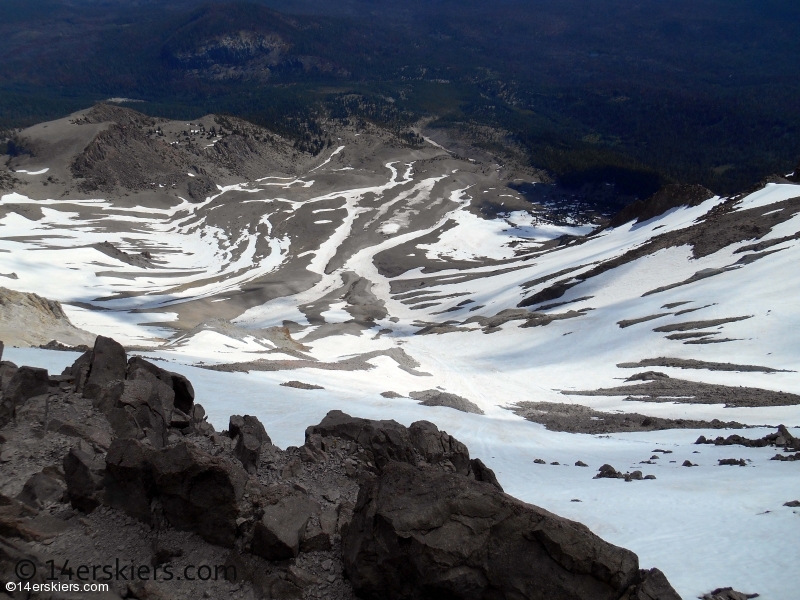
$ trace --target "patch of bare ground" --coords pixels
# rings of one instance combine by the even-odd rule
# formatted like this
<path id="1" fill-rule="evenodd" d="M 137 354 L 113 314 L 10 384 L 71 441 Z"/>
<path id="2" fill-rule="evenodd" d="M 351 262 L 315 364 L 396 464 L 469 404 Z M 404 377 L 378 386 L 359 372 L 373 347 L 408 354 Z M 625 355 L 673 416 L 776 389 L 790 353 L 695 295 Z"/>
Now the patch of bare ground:
<path id="1" fill-rule="evenodd" d="M 647 316 L 634 319 L 622 320 L 617 323 L 620 328 L 626 328 L 636 324 L 653 320 L 657 319 L 662 317 L 671 315 L 673 313 L 660 313 L 656 314 Z"/>
<path id="2" fill-rule="evenodd" d="M 479 408 L 476 404 L 460 396 L 450 393 L 435 389 L 430 389 L 422 391 L 409 393 L 410 397 L 416 400 L 419 400 L 421 405 L 428 406 L 440 406 L 450 408 L 464 412 L 483 415 L 484 411 Z"/>
<path id="3" fill-rule="evenodd" d="M 687 331 L 710 328 L 729 323 L 736 322 L 752 318 L 752 315 L 744 316 L 698 321 L 693 321 L 678 323 L 657 327 L 652 331 L 666 333 L 678 331 Z"/>
<path id="4" fill-rule="evenodd" d="M 712 332 L 695 332 L 677 333 L 666 336 L 666 339 L 673 340 L 683 340 L 697 338 L 703 338 L 708 336 L 719 335 L 720 331 L 716 331 Z"/>
<path id="5" fill-rule="evenodd" d="M 394 360 L 400 369 L 417 376 L 425 376 L 429 374 L 415 370 L 421 365 L 403 350 L 399 348 L 391 348 L 384 350 L 374 351 L 347 358 L 336 362 L 325 362 L 313 360 L 277 360 L 259 359 L 252 361 L 211 365 L 201 364 L 194 365 L 205 369 L 224 372 L 237 372 L 264 371 L 269 372 L 307 368 L 335 371 L 363 371 L 375 368 L 368 361 L 379 356 L 386 356 Z"/>
<path id="6" fill-rule="evenodd" d="M 754 407 L 787 406 L 800 404 L 800 395 L 758 388 L 736 387 L 689 381 L 666 377 L 632 385 L 583 391 L 561 390 L 561 394 L 583 396 L 626 396 L 625 400 L 651 402 L 669 402 L 691 404 L 723 404 L 727 407 Z"/>
<path id="7" fill-rule="evenodd" d="M 491 317 L 476 316 L 470 317 L 461 324 L 466 325 L 472 323 L 478 323 L 482 328 L 485 333 L 492 333 L 500 330 L 500 327 L 506 323 L 513 321 L 525 321 L 519 326 L 525 328 L 530 327 L 545 326 L 555 321 L 575 318 L 583 316 L 592 308 L 585 308 L 577 311 L 571 310 L 564 313 L 549 314 L 537 312 L 533 312 L 523 309 L 506 309 Z"/>
<path id="8" fill-rule="evenodd" d="M 776 369 L 770 367 L 753 365 L 743 365 L 731 363 L 724 363 L 703 361 L 694 359 L 689 359 L 662 357 L 644 359 L 637 362 L 630 362 L 620 363 L 615 366 L 621 368 L 671 367 L 685 369 L 703 369 L 715 371 L 761 372 L 766 373 L 789 372 L 794 372 L 789 370 Z"/>
<path id="9" fill-rule="evenodd" d="M 800 208 L 800 187 L 797 198 L 792 198 L 772 205 L 775 210 L 764 213 L 763 207 L 740 210 L 736 209 L 743 196 L 734 197 L 714 207 L 693 225 L 676 231 L 672 231 L 656 236 L 646 243 L 621 255 L 601 263 L 593 268 L 566 281 L 558 281 L 521 301 L 519 307 L 531 306 L 562 297 L 571 288 L 587 280 L 651 254 L 663 249 L 688 245 L 692 250 L 692 257 L 697 258 L 708 256 L 728 246 L 748 240 L 759 240 L 771 232 L 774 227 L 789 220 Z"/>
<path id="10" fill-rule="evenodd" d="M 740 429 L 746 427 L 738 422 L 707 421 L 680 419 L 668 419 L 643 415 L 636 413 L 613 413 L 597 411 L 584 405 L 543 402 L 520 402 L 505 408 L 527 420 L 544 425 L 548 430 L 573 433 L 594 434 L 601 434 L 636 431 L 650 431 L 672 429 Z"/>
<path id="11" fill-rule="evenodd" d="M 325 389 L 324 387 L 295 380 L 291 380 L 280 384 L 278 384 L 284 387 L 288 387 L 305 390 L 318 390 Z"/>

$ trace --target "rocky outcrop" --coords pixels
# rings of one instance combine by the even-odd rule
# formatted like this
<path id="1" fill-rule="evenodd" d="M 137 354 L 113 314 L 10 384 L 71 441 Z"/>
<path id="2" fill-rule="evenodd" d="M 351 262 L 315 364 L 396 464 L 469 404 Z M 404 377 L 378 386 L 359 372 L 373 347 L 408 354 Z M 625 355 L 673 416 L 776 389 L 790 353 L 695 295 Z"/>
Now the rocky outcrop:
<path id="1" fill-rule="evenodd" d="M 239 459 L 243 466 L 248 472 L 253 473 L 257 470 L 261 449 L 264 444 L 271 444 L 271 441 L 264 427 L 256 417 L 248 415 L 241 416 L 235 415 L 230 417 L 229 424 L 229 434 L 233 440 L 234 446 L 234 456 Z"/>
<path id="2" fill-rule="evenodd" d="M 20 292 L 0 287 L 0 337 L 6 344 L 25 347 L 42 345 L 54 340 L 70 345 L 92 344 L 96 336 L 74 326 L 65 313 L 60 303 L 40 296 L 36 294 Z"/>
<path id="3" fill-rule="evenodd" d="M 458 475 L 418 469 L 396 462 L 387 465 L 378 477 L 362 486 L 351 524 L 343 541 L 343 555 L 346 571 L 360 597 L 371 599 L 418 599 L 438 597 L 455 599 L 520 598 L 549 600 L 584 598 L 616 600 L 626 594 L 631 598 L 644 597 L 636 591 L 652 576 L 640 573 L 636 554 L 606 543 L 583 526 L 503 494 L 493 486 Z M 677 594 L 668 587 L 652 599 L 679 600 Z"/>
<path id="4" fill-rule="evenodd" d="M 7 384 L 3 386 L 2 398 L 0 398 L 0 428 L 13 419 L 17 408 L 30 398 L 48 393 L 49 389 L 49 379 L 47 370 L 43 369 L 24 366 L 17 369 L 12 366 L 8 369 L 10 376 Z"/>
<path id="5" fill-rule="evenodd" d="M 147 538 L 152 555 L 140 564 L 162 565 L 181 560 L 183 543 L 192 544 L 191 558 L 238 569 L 237 584 L 257 598 L 329 597 L 345 600 L 360 598 L 508 598 L 670 600 L 677 598 L 660 571 L 639 571 L 635 554 L 606 543 L 581 526 L 504 495 L 494 473 L 455 438 L 425 420 L 406 427 L 394 421 L 368 421 L 333 410 L 317 425 L 308 428 L 304 446 L 282 450 L 272 445 L 264 425 L 252 415 L 232 415 L 227 432 L 215 433 L 187 380 L 136 356 L 129 361 L 120 345 L 108 338 L 98 338 L 96 345 L 56 378 L 45 371 L 1 363 L 0 374 L 7 397 L 19 400 L 18 423 L 2 428 L 4 458 L 8 435 L 23 446 L 32 435 L 51 448 L 42 456 L 61 456 L 59 463 L 27 471 L 14 499 L 0 496 L 0 535 L 27 541 L 49 540 L 71 530 L 59 548 L 100 547 L 106 541 L 91 530 L 101 523 L 115 523 L 123 538 Z M 116 589 L 121 597 L 189 599 L 203 590 L 168 587 L 163 581 Z M 9 558 L 20 553 L 0 538 L 0 575 L 11 574 Z M 134 547 L 122 538 L 103 551 Z M 86 514 L 74 520 L 75 510 Z"/>

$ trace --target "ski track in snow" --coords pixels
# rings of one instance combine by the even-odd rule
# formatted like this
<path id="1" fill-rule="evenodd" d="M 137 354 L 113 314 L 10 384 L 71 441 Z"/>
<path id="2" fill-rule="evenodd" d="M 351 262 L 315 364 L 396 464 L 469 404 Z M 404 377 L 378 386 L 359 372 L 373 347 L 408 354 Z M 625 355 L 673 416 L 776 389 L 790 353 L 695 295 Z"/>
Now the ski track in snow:
<path id="1" fill-rule="evenodd" d="M 224 428 L 231 413 L 258 415 L 278 445 L 302 445 L 304 429 L 333 408 L 367 418 L 432 421 L 462 441 L 495 472 L 508 493 L 585 524 L 609 541 L 636 551 L 644 568 L 659 566 L 684 598 L 693 598 L 721 585 L 759 594 L 767 600 L 786 600 L 800 587 L 793 536 L 799 514 L 781 504 L 800 498 L 800 481 L 794 464 L 770 461 L 774 448 L 694 446 L 697 436 L 731 435 L 732 431 L 683 430 L 591 436 L 553 432 L 519 418 L 503 407 L 524 400 L 578 403 L 606 412 L 621 411 L 670 418 L 735 420 L 745 424 L 800 426 L 800 406 L 742 408 L 569 395 L 568 391 L 617 386 L 638 370 L 616 368 L 615 364 L 662 356 L 788 369 L 789 373 L 727 372 L 662 367 L 650 368 L 684 380 L 800 393 L 797 350 L 800 241 L 791 239 L 769 249 L 780 251 L 733 270 L 647 296 L 653 289 L 684 281 L 700 271 L 731 266 L 744 255 L 734 252 L 753 241 L 736 243 L 697 260 L 688 246 L 668 247 L 580 283 L 552 302 L 567 302 L 546 312 L 588 309 L 580 316 L 529 329 L 512 320 L 493 333 L 484 333 L 477 323 L 461 325 L 470 316 L 490 317 L 558 281 L 566 281 L 665 232 L 689 227 L 723 200 L 715 197 L 699 206 L 674 209 L 657 218 L 608 230 L 556 251 L 536 253 L 541 244 L 566 234 L 585 235 L 587 227 L 559 227 L 517 212 L 489 221 L 469 213 L 469 187 L 435 198 L 436 185 L 444 176 L 415 175 L 412 163 L 389 163 L 386 182 L 369 187 L 337 190 L 302 201 L 268 196 L 271 188 L 313 187 L 314 182 L 291 178 L 225 187 L 201 204 L 182 202 L 168 209 L 120 208 L 104 200 L 30 200 L 15 193 L 2 196 L 0 206 L 14 205 L 0 221 L 0 272 L 16 272 L 20 278 L 2 284 L 80 306 L 64 306 L 75 325 L 140 345 L 170 334 L 166 327 L 178 313 L 146 312 L 195 299 L 235 295 L 244 285 L 283 268 L 293 257 L 293 237 L 274 237 L 277 205 L 294 214 L 304 205 L 341 199 L 345 213 L 312 251 L 307 270 L 318 279 L 309 289 L 247 310 L 234 321 L 249 330 L 292 322 L 309 325 L 299 308 L 340 289 L 345 271 L 366 279 L 389 314 L 371 329 L 303 341 L 316 327 L 295 335 L 313 357 L 326 362 L 377 350 L 403 348 L 430 377 L 410 374 L 385 355 L 370 360 L 373 370 L 224 373 L 200 369 L 190 364 L 292 359 L 286 354 L 262 354 L 276 345 L 255 335 L 233 339 L 221 330 L 203 330 L 145 355 L 170 360 L 173 369 L 190 377 L 215 427 Z M 430 261 L 457 260 L 476 265 L 427 273 L 418 267 L 391 279 L 381 276 L 374 257 L 432 233 L 449 225 L 435 241 L 415 246 Z M 749 319 L 707 329 L 732 342 L 689 346 L 652 330 L 660 325 L 751 315 Z M 437 386 L 472 400 L 487 413 L 479 416 L 378 395 L 389 390 L 406 394 Z M 230 192 L 255 194 L 242 204 L 265 207 L 260 221 L 247 223 L 238 231 L 210 224 Z M 73 353 L 7 348 L 7 359 L 59 371 L 77 357 Z M 338 269 L 325 269 L 352 236 L 359 216 L 385 238 L 351 254 Z M 800 195 L 800 186 L 772 184 L 740 201 L 736 209 L 765 208 Z M 153 268 L 134 267 L 92 247 L 105 240 L 132 254 L 147 250 L 153 255 Z M 656 481 L 592 480 L 602 463 L 656 475 Z M 449 320 L 470 331 L 414 336 L 423 323 Z M 340 324 L 352 319 L 342 298 L 321 311 L 325 323 Z M 391 283 L 424 279 L 435 280 L 417 296 L 391 293 Z M 800 228 L 799 214 L 774 228 L 762 241 L 794 235 Z M 412 227 L 410 216 L 444 201 L 437 219 Z M 310 392 L 277 385 L 294 377 L 326 388 Z M 717 459 L 735 457 L 753 460 L 747 468 L 717 467 Z M 655 465 L 640 465 L 657 447 L 674 450 Z M 664 313 L 662 317 L 621 328 L 617 322 Z M 43 217 L 35 221 L 21 214 L 24 207 L 41 209 Z M 523 283 L 562 272 L 558 277 L 524 289 Z M 766 429 L 741 431 L 747 437 L 762 437 Z M 533 464 L 534 458 L 561 462 L 560 466 Z M 690 469 L 679 466 L 686 458 L 701 465 Z M 570 466 L 578 459 L 590 464 L 590 470 Z M 329 163 L 342 146 L 313 171 Z M 366 206 L 368 195 L 381 203 Z"/>

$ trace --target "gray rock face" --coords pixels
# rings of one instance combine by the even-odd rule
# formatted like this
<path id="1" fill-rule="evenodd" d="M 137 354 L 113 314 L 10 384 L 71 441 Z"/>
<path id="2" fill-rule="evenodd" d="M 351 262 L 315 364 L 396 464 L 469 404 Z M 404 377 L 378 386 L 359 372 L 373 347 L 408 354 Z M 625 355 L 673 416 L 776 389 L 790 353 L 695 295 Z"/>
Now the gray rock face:
<path id="1" fill-rule="evenodd" d="M 83 390 L 84 397 L 93 399 L 98 397 L 103 387 L 113 381 L 125 379 L 127 370 L 127 357 L 124 349 L 117 341 L 99 335 L 96 340 L 92 354 L 88 377 Z"/>
<path id="2" fill-rule="evenodd" d="M 319 504 L 302 494 L 295 494 L 280 499 L 276 504 L 265 507 L 263 516 L 255 527 L 251 544 L 253 553 L 269 560 L 283 560 L 297 557 L 307 524 L 312 515 L 320 510 Z"/>
<path id="3" fill-rule="evenodd" d="M 105 465 L 94 456 L 76 447 L 71 449 L 64 458 L 63 465 L 67 487 L 68 496 L 73 507 L 84 512 L 92 512 L 102 502 L 103 478 Z"/>
<path id="4" fill-rule="evenodd" d="M 366 599 L 407 600 L 438 598 L 473 600 L 485 599 L 574 600 L 617 600 L 627 593 L 629 598 L 646 599 L 639 591 L 643 584 L 636 554 L 609 544 L 593 534 L 586 527 L 500 493 L 494 486 L 458 475 L 418 469 L 401 463 L 391 463 L 386 466 L 380 476 L 362 486 L 353 518 L 343 542 L 343 557 L 347 574 L 359 596 Z M 678 596 L 670 588 L 649 598 L 653 600 L 677 600 Z"/>
<path id="5" fill-rule="evenodd" d="M 242 498 L 247 480 L 247 473 L 234 465 L 204 452 L 192 444 L 185 442 L 162 450 L 157 454 L 153 463 L 155 484 L 163 507 L 164 515 L 171 524 L 178 529 L 196 532 L 209 542 L 228 547 L 233 545 L 237 534 L 238 503 Z"/>

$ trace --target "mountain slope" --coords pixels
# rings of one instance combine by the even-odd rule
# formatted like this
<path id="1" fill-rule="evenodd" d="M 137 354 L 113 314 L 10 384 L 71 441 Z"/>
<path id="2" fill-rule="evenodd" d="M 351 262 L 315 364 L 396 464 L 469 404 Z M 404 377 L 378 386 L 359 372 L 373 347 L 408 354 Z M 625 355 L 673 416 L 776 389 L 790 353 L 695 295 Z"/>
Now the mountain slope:
<path id="1" fill-rule="evenodd" d="M 118 177 L 148 146 L 113 142 L 118 160 L 98 152 L 95 172 L 113 173 L 114 186 L 76 193 L 87 172 L 68 168 L 86 149 L 19 156 L 11 164 L 20 183 L 0 200 L 0 270 L 19 274 L 7 285 L 58 300 L 76 326 L 122 340 L 192 376 L 212 419 L 247 410 L 269 423 L 279 445 L 297 445 L 303 426 L 333 407 L 368 417 L 435 421 L 482 452 L 505 488 L 516 495 L 585 522 L 595 531 L 638 552 L 645 564 L 659 565 L 687 599 L 724 584 L 781 599 L 798 584 L 787 563 L 791 550 L 775 541 L 796 517 L 781 505 L 800 493 L 789 460 L 773 461 L 774 447 L 693 446 L 699 435 L 761 438 L 778 425 L 800 425 L 800 390 L 796 267 L 800 250 L 800 185 L 779 177 L 746 194 L 723 199 L 696 188 L 673 189 L 604 229 L 587 220 L 568 197 L 550 205 L 531 202 L 526 191 L 549 188 L 526 173 L 460 156 L 432 142 L 414 146 L 378 127 L 357 130 L 334 120 L 325 125 L 332 143 L 318 156 L 293 152 L 266 129 L 245 135 L 225 125 L 223 139 L 208 139 L 214 116 L 190 123 L 157 121 L 129 138 L 164 143 L 186 174 L 149 171 L 150 189 Z M 134 116 L 127 112 L 107 114 L 99 125 L 82 112 L 66 122 L 21 132 L 20 138 L 58 146 L 59 135 L 72 140 L 85 128 L 86 148 Z M 644 482 L 591 478 L 602 464 L 658 477 Z M 191 198 L 189 184 L 202 176 L 209 190 Z M 719 459 L 744 458 L 748 468 L 719 466 Z M 572 465 L 581 461 L 592 470 L 540 464 L 533 460 Z M 219 160 L 217 146 L 228 143 L 227 160 Z M 480 208 L 494 206 L 491 219 Z"/>

